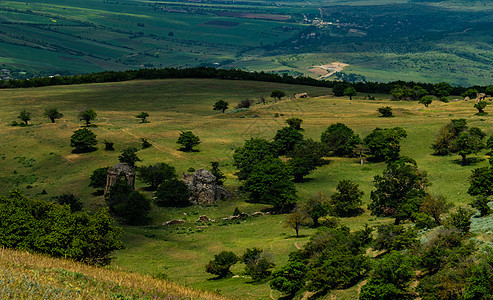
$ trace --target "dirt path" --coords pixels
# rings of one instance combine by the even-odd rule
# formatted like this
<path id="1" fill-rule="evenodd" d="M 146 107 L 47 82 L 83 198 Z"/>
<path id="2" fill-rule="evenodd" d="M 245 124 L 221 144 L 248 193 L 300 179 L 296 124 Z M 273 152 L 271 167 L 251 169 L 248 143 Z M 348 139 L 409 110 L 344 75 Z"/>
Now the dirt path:
<path id="1" fill-rule="evenodd" d="M 301 248 L 297 243 L 296 241 L 294 244 L 294 245 L 299 251 Z"/>

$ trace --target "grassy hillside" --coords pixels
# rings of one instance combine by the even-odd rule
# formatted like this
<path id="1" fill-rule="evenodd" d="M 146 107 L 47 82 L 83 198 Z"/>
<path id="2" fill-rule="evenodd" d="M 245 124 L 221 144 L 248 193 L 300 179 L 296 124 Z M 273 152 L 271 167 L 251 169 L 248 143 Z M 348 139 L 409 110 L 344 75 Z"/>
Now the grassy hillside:
<path id="1" fill-rule="evenodd" d="M 61 259 L 56 259 L 34 254 L 1 248 L 0 253 L 0 280 L 2 284 L 0 288 L 0 298 L 5 299 L 227 299 L 218 295 L 181 286 L 166 280 L 152 278 L 151 276 L 106 269 L 88 266 L 83 264 Z"/>
<path id="2" fill-rule="evenodd" d="M 0 151 L 0 190 L 5 191 L 18 187 L 30 196 L 44 199 L 69 191 L 80 195 L 87 209 L 92 210 L 104 204 L 104 199 L 91 194 L 95 191 L 88 187 L 89 177 L 94 169 L 117 164 L 120 150 L 131 146 L 140 147 L 140 138 L 148 138 L 154 147 L 138 151 L 142 166 L 164 161 L 176 167 L 179 174 L 190 168 L 209 168 L 211 161 L 218 161 L 227 178 L 225 186 L 237 194 L 234 198 L 211 206 L 174 209 L 153 207 L 151 225 L 139 227 L 125 227 L 124 241 L 126 248 L 118 252 L 112 267 L 145 274 L 165 276 L 181 284 L 201 289 L 214 290 L 232 298 L 266 299 L 278 295 L 265 284 L 254 285 L 241 275 L 244 266 L 238 265 L 231 270 L 240 277 L 213 281 L 203 266 L 221 250 L 230 250 L 241 255 L 246 248 L 259 247 L 271 254 L 277 266 L 281 266 L 287 259 L 288 253 L 303 245 L 314 230 L 302 228 L 302 238 L 294 238 L 294 231 L 283 226 L 285 215 L 263 216 L 229 224 L 221 222 L 221 218 L 231 215 L 236 207 L 245 212 L 251 213 L 267 207 L 263 205 L 246 203 L 238 187 L 232 156 L 235 148 L 243 145 L 245 139 L 252 137 L 272 138 L 290 116 L 302 118 L 305 137 L 319 140 L 322 132 L 332 123 L 341 122 L 354 129 L 356 133 L 365 136 L 376 127 L 402 126 L 409 135 L 402 143 L 402 154 L 414 158 L 421 169 L 427 171 L 431 183 L 430 192 L 443 195 L 456 205 L 465 205 L 473 199 L 466 193 L 471 169 L 487 165 L 486 151 L 480 152 L 478 163 L 462 167 L 458 156 L 432 157 L 430 146 L 440 127 L 455 118 L 465 118 L 470 126 L 478 126 L 489 135 L 493 134 L 492 120 L 489 115 L 478 117 L 472 102 L 434 102 L 427 108 L 415 102 L 396 102 L 388 100 L 388 95 L 375 95 L 377 100 L 364 100 L 365 95 L 357 95 L 351 102 L 345 97 L 338 98 L 329 96 L 330 91 L 323 88 L 256 82 L 207 79 L 162 80 L 49 87 L 30 89 L 0 90 L 0 96 L 2 125 Z M 329 195 L 333 193 L 340 179 L 350 179 L 358 183 L 364 192 L 364 203 L 369 204 L 373 176 L 382 172 L 384 163 L 360 165 L 357 158 L 330 158 L 330 163 L 309 175 L 307 181 L 296 185 L 302 202 L 319 192 Z M 98 151 L 84 154 L 73 154 L 69 145 L 70 135 L 83 124 L 77 118 L 78 111 L 84 108 L 95 108 L 98 114 L 92 129 L 100 142 Z M 268 97 L 273 89 L 283 89 L 289 95 L 305 91 L 312 97 L 305 99 L 291 99 L 254 105 L 249 111 L 223 114 L 212 110 L 214 102 L 220 99 L 228 100 L 231 108 L 244 98 Z M 199 152 L 185 153 L 177 150 L 176 140 L 182 130 L 191 130 L 200 137 Z M 372 217 L 366 209 L 362 216 L 344 219 L 342 223 L 354 229 L 363 227 L 365 223 L 375 226 L 392 220 Z M 33 126 L 23 127 L 9 126 L 24 108 L 33 114 Z M 43 110 L 50 107 L 57 107 L 65 116 L 54 125 L 42 116 Z M 396 115 L 392 118 L 380 118 L 376 108 L 390 105 Z M 201 227 L 194 222 L 203 214 L 217 221 Z M 116 152 L 104 151 L 101 143 L 104 139 L 115 142 Z M 149 123 L 141 124 L 135 116 L 142 111 L 150 112 Z M 161 224 L 172 219 L 185 219 L 185 224 L 166 227 Z M 355 289 L 336 292 L 339 297 L 354 298 Z M 144 184 L 137 182 L 137 188 L 142 188 Z"/>
<path id="3" fill-rule="evenodd" d="M 121 70 L 148 67 L 171 67 L 212 66 L 313 76 L 323 75 L 312 71 L 312 67 L 337 62 L 348 64 L 343 73 L 361 75 L 372 81 L 408 80 L 432 82 L 445 81 L 466 86 L 477 84 L 488 85 L 492 82 L 491 64 L 493 56 L 490 32 L 493 1 L 416 1 L 412 0 L 314 1 L 257 1 L 243 0 L 231 2 L 215 0 L 205 2 L 174 0 L 159 2 L 136 0 L 107 1 L 93 0 L 80 1 L 48 0 L 29 2 L 18 0 L 9 0 L 0 2 L 0 67 L 9 69 L 12 73 L 0 73 L 6 77 L 20 78 L 35 75 L 74 74 L 108 70 Z"/>

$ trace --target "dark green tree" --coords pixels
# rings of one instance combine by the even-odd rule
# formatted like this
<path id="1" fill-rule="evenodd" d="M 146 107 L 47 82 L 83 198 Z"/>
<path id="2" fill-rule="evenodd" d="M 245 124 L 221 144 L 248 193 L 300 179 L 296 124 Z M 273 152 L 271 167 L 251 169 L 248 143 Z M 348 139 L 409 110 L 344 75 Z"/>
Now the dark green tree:
<path id="1" fill-rule="evenodd" d="M 55 120 L 63 117 L 63 114 L 59 112 L 57 108 L 47 108 L 49 109 L 45 109 L 44 115 L 45 117 L 50 119 L 52 123 L 55 123 Z"/>
<path id="2" fill-rule="evenodd" d="M 477 97 L 478 91 L 475 89 L 469 89 L 467 90 L 460 95 L 465 98 L 468 97 L 472 99 Z"/>
<path id="3" fill-rule="evenodd" d="M 472 170 L 472 174 L 469 178 L 470 185 L 468 189 L 467 193 L 472 196 L 483 196 L 488 197 L 493 195 L 493 167 L 483 167 Z"/>
<path id="4" fill-rule="evenodd" d="M 330 206 L 329 200 L 326 196 L 321 193 L 314 196 L 307 199 L 302 205 L 302 210 L 306 212 L 311 218 L 313 223 L 313 227 L 319 227 L 319 219 L 323 217 L 327 216 Z"/>
<path id="5" fill-rule="evenodd" d="M 371 155 L 371 159 L 376 162 L 397 160 L 399 158 L 400 146 L 400 139 L 407 137 L 407 132 L 403 128 L 399 127 L 395 127 L 393 128 L 389 128 L 383 129 L 377 128 L 372 131 L 369 135 L 364 138 L 363 142 L 368 149 Z"/>
<path id="6" fill-rule="evenodd" d="M 174 179 L 166 180 L 160 184 L 156 192 L 156 198 L 155 202 L 158 206 L 171 207 L 183 207 L 188 206 L 191 204 L 189 200 L 190 196 L 190 191 L 187 185 L 182 181 L 175 178 Z"/>
<path id="7" fill-rule="evenodd" d="M 243 147 L 236 149 L 233 155 L 234 165 L 239 171 L 237 174 L 239 180 L 246 180 L 252 171 L 255 166 L 264 160 L 271 158 L 278 157 L 277 152 L 273 145 L 266 140 L 257 138 L 253 138 L 246 141 Z"/>
<path id="8" fill-rule="evenodd" d="M 142 149 L 146 149 L 152 147 L 152 145 L 148 140 L 147 138 L 141 138 L 142 144 Z"/>
<path id="9" fill-rule="evenodd" d="M 474 104 L 474 109 L 475 107 L 478 111 L 477 115 L 484 115 L 488 113 L 484 112 L 485 107 L 488 105 L 488 102 L 484 101 L 479 101 L 478 103 Z"/>
<path id="10" fill-rule="evenodd" d="M 265 160 L 255 165 L 252 171 L 245 182 L 245 189 L 250 192 L 249 198 L 251 202 L 269 204 L 273 205 L 273 210 L 280 212 L 288 211 L 293 208 L 297 201 L 296 188 L 291 180 L 289 172 L 283 162 L 278 158 L 270 158 L 272 159 Z"/>
<path id="11" fill-rule="evenodd" d="M 360 138 L 353 130 L 342 123 L 335 123 L 337 124 L 332 124 L 322 133 L 321 137 L 321 141 L 334 156 L 338 156 L 351 155 L 356 146 L 361 142 Z"/>
<path id="12" fill-rule="evenodd" d="M 480 216 L 482 217 L 486 216 L 490 214 L 492 210 L 489 206 L 488 204 L 490 201 L 487 197 L 483 196 L 477 196 L 473 201 L 471 204 L 472 207 L 476 209 L 480 212 Z"/>
<path id="13" fill-rule="evenodd" d="M 278 130 L 276 134 L 273 139 L 273 144 L 277 149 L 279 155 L 284 155 L 288 153 L 294 149 L 296 145 L 303 141 L 303 135 L 299 131 L 292 127 L 283 127 L 282 129 Z"/>
<path id="14" fill-rule="evenodd" d="M 389 106 L 385 106 L 387 107 L 381 107 L 377 110 L 381 115 L 381 117 L 393 117 L 393 115 L 392 108 Z"/>
<path id="15" fill-rule="evenodd" d="M 447 155 L 451 153 L 450 151 L 455 140 L 462 132 L 468 129 L 467 125 L 467 121 L 464 119 L 452 119 L 451 122 L 445 125 L 441 128 L 439 133 L 431 147 L 434 151 L 434 155 Z"/>
<path id="16" fill-rule="evenodd" d="M 284 91 L 278 90 L 273 90 L 271 93 L 270 97 L 274 98 L 278 100 L 279 100 L 285 96 L 286 96 L 286 93 Z"/>
<path id="17" fill-rule="evenodd" d="M 108 151 L 112 151 L 116 150 L 114 148 L 114 142 L 106 141 L 108 140 L 103 140 L 103 144 L 105 145 L 105 149 L 104 150 Z"/>
<path id="18" fill-rule="evenodd" d="M 207 273 L 218 276 L 218 278 L 223 278 L 231 274 L 230 267 L 238 262 L 239 258 L 233 252 L 229 251 L 222 251 L 222 252 L 214 256 L 214 260 L 209 261 L 209 262 L 205 267 Z"/>
<path id="19" fill-rule="evenodd" d="M 91 152 L 97 150 L 96 146 L 97 142 L 96 135 L 90 130 L 86 128 L 75 130 L 71 138 L 70 146 L 76 148 L 72 151 L 75 153 L 80 153 Z"/>
<path id="20" fill-rule="evenodd" d="M 440 83 L 434 85 L 434 88 L 433 93 L 438 99 L 449 96 L 453 89 L 453 87 L 449 84 L 444 82 L 440 82 Z"/>
<path id="21" fill-rule="evenodd" d="M 378 175 L 374 177 L 374 183 L 375 189 L 370 194 L 371 202 L 368 206 L 374 216 L 388 216 L 395 217 L 396 226 L 402 220 L 411 218 L 413 213 L 417 212 L 426 194 L 426 187 L 429 185 L 426 173 L 418 169 L 415 161 L 407 158 L 401 158 L 401 159 L 388 164 L 382 175 Z"/>
<path id="22" fill-rule="evenodd" d="M 62 205 L 67 205 L 69 206 L 72 213 L 83 210 L 83 204 L 79 197 L 71 193 L 63 193 L 63 194 L 56 196 L 55 199 L 56 202 Z"/>
<path id="23" fill-rule="evenodd" d="M 264 281 L 271 275 L 271 271 L 269 269 L 273 268 L 275 265 L 268 256 L 264 253 L 262 249 L 256 248 L 247 248 L 244 253 L 241 257 L 241 261 L 245 264 L 245 274 L 251 276 L 253 281 L 258 283 Z"/>
<path id="24" fill-rule="evenodd" d="M 98 194 L 102 194 L 103 191 L 106 186 L 107 180 L 107 172 L 109 168 L 110 167 L 103 167 L 94 170 L 90 177 L 90 180 L 89 187 L 91 187 L 99 190 Z"/>
<path id="25" fill-rule="evenodd" d="M 416 100 L 421 99 L 428 94 L 428 91 L 420 86 L 417 85 L 413 87 L 412 92 L 412 96 L 413 100 Z"/>
<path id="26" fill-rule="evenodd" d="M 175 168 L 165 163 L 157 163 L 159 164 L 138 167 L 137 170 L 140 180 L 149 185 L 150 190 L 156 190 L 161 183 L 167 180 L 177 179 L 177 177 Z"/>
<path id="27" fill-rule="evenodd" d="M 194 150 L 194 147 L 199 145 L 200 144 L 200 140 L 198 136 L 194 135 L 191 131 L 182 132 L 184 131 L 182 131 L 177 141 L 177 144 L 181 145 L 180 151 L 181 150 L 185 152 L 190 152 Z"/>
<path id="28" fill-rule="evenodd" d="M 228 108 L 229 106 L 229 103 L 223 100 L 219 100 L 215 102 L 213 109 L 214 110 L 222 111 L 223 114 Z"/>
<path id="29" fill-rule="evenodd" d="M 469 129 L 460 133 L 458 137 L 455 139 L 451 145 L 450 152 L 459 154 L 462 157 L 461 164 L 463 166 L 467 164 L 467 155 L 472 154 L 477 154 L 481 150 L 485 148 L 484 137 L 485 139 L 486 134 L 476 127 L 473 127 Z"/>
<path id="30" fill-rule="evenodd" d="M 28 125 L 30 120 L 31 120 L 31 113 L 25 110 L 21 110 L 20 115 L 17 117 L 22 120 L 21 121 L 25 122 L 25 126 L 27 126 Z"/>
<path id="31" fill-rule="evenodd" d="M 347 87 L 348 89 L 349 85 L 348 83 L 341 82 L 343 83 L 337 83 L 332 89 L 332 94 L 333 92 L 334 96 L 339 97 L 344 96 L 344 93 Z"/>
<path id="32" fill-rule="evenodd" d="M 350 86 L 348 87 L 344 90 L 344 96 L 348 96 L 351 101 L 352 99 L 353 98 L 351 97 L 356 96 L 356 89 L 354 87 Z"/>
<path id="33" fill-rule="evenodd" d="M 415 263 L 412 257 L 409 257 L 397 251 L 393 251 L 376 262 L 370 275 L 370 278 L 366 284 L 362 286 L 359 298 L 361 300 L 382 300 L 405 299 L 410 299 L 411 297 L 409 286 L 414 275 L 414 267 Z"/>
<path id="34" fill-rule="evenodd" d="M 323 158 L 326 151 L 322 144 L 314 141 L 310 139 L 301 142 L 297 144 L 294 148 L 288 155 L 291 159 L 287 160 L 287 165 L 291 173 L 294 177 L 294 182 L 302 182 L 305 176 L 309 174 L 318 167 L 323 165 L 327 162 Z"/>
<path id="35" fill-rule="evenodd" d="M 137 155 L 138 149 L 136 148 L 130 147 L 132 148 L 127 148 L 123 150 L 122 151 L 118 158 L 121 163 L 126 163 L 131 167 L 135 167 L 136 162 L 141 161 L 141 160 Z"/>
<path id="36" fill-rule="evenodd" d="M 142 112 L 137 115 L 134 117 L 141 119 L 141 123 L 148 123 L 147 117 L 149 117 L 149 113 L 145 112 Z"/>
<path id="37" fill-rule="evenodd" d="M 79 120 L 83 120 L 86 124 L 86 126 L 89 126 L 92 120 L 93 121 L 97 117 L 97 113 L 96 113 L 95 109 L 91 108 L 80 112 L 79 115 Z"/>
<path id="38" fill-rule="evenodd" d="M 297 130 L 304 130 L 301 128 L 301 124 L 303 123 L 303 120 L 299 118 L 294 118 L 294 117 L 292 118 L 288 118 L 285 122 L 291 127 L 292 127 Z"/>
<path id="39" fill-rule="evenodd" d="M 400 251 L 413 248 L 419 244 L 418 242 L 416 229 L 412 227 L 407 228 L 401 225 L 387 224 L 385 225 L 381 225 L 377 227 L 377 233 L 376 237 L 373 242 L 373 248 L 377 250 L 394 251 Z"/>
<path id="40" fill-rule="evenodd" d="M 305 282 L 305 277 L 308 270 L 305 264 L 298 262 L 288 262 L 288 264 L 282 267 L 281 270 L 274 272 L 272 276 L 273 279 L 270 282 L 270 286 L 271 288 L 279 291 L 284 294 L 289 295 L 293 295 L 302 288 Z"/>
<path id="41" fill-rule="evenodd" d="M 211 172 L 216 178 L 216 184 L 223 186 L 221 185 L 223 185 L 225 180 L 226 180 L 226 176 L 224 174 L 219 168 L 219 162 L 211 162 L 211 166 L 212 166 Z"/>
<path id="42" fill-rule="evenodd" d="M 433 98 L 430 96 L 424 96 L 420 99 L 419 103 L 425 105 L 423 106 L 427 107 L 433 102 Z"/>
<path id="43" fill-rule="evenodd" d="M 343 180 L 339 182 L 337 188 L 337 192 L 332 195 L 330 202 L 331 210 L 332 214 L 340 217 L 344 217 L 353 216 L 357 214 L 362 212 L 361 205 L 363 204 L 362 199 L 364 193 L 359 189 L 359 185 L 350 180 Z"/>

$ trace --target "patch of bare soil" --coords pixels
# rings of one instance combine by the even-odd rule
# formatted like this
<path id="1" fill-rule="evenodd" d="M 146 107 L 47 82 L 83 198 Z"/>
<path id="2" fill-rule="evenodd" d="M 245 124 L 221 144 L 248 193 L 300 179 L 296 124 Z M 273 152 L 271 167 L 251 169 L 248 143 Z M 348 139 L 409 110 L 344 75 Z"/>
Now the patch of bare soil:
<path id="1" fill-rule="evenodd" d="M 323 65 L 313 66 L 307 70 L 319 76 L 319 78 L 326 78 L 332 76 L 335 72 L 340 72 L 346 67 L 350 65 L 340 62 L 334 62 L 332 63 Z"/>

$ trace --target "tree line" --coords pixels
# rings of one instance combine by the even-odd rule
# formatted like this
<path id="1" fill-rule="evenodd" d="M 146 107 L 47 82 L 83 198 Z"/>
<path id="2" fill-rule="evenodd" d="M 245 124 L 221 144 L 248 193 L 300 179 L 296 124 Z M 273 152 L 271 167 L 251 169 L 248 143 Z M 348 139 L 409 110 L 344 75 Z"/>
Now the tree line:
<path id="1" fill-rule="evenodd" d="M 400 81 L 394 81 L 386 83 L 374 82 L 359 82 L 355 83 L 321 80 L 303 76 L 294 77 L 286 74 L 281 75 L 266 72 L 248 71 L 237 69 L 221 69 L 210 67 L 195 67 L 193 68 L 149 68 L 136 70 L 116 71 L 106 71 L 94 73 L 78 75 L 56 76 L 41 77 L 26 79 L 0 81 L 0 89 L 17 88 L 24 88 L 48 86 L 111 82 L 118 82 L 139 79 L 195 78 L 210 78 L 232 80 L 249 80 L 303 85 L 332 88 L 336 88 L 336 91 L 341 90 L 341 95 L 344 95 L 344 91 L 348 87 L 353 87 L 356 92 L 365 93 L 374 93 L 391 94 L 393 91 L 398 95 L 406 94 L 408 89 L 397 91 L 395 87 L 409 87 L 410 90 L 417 86 L 423 89 L 429 94 L 443 97 L 444 88 L 450 95 L 461 95 L 465 93 L 469 90 L 474 90 L 481 93 L 487 93 L 487 87 L 483 86 L 474 86 L 470 87 L 452 86 L 446 83 L 423 83 Z"/>

